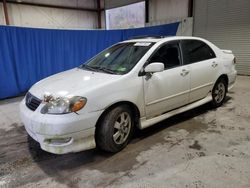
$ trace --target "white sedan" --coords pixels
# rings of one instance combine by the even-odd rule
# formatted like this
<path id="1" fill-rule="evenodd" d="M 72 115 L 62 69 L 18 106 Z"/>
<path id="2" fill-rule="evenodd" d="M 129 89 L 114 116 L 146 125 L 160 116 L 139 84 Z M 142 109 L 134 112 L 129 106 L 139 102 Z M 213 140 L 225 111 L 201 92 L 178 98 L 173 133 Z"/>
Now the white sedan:
<path id="1" fill-rule="evenodd" d="M 125 41 L 114 45 L 100 53 L 79 67 L 46 78 L 33 85 L 21 103 L 20 108 L 21 118 L 29 135 L 38 142 L 43 150 L 57 154 L 81 151 L 97 147 L 103 150 L 111 152 L 117 152 L 123 149 L 128 143 L 135 127 L 143 129 L 172 116 L 210 102 L 216 107 L 222 105 L 228 90 L 232 88 L 236 79 L 235 58 L 230 50 L 222 50 L 207 40 L 194 37 L 168 37 L 164 38 L 144 38 Z"/>

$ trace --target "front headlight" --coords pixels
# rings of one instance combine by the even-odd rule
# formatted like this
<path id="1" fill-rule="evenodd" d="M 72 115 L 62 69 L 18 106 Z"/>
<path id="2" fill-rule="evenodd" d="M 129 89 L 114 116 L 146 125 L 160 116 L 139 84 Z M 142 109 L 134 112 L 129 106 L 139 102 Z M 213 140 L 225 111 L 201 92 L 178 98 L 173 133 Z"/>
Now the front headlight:
<path id="1" fill-rule="evenodd" d="M 44 114 L 64 114 L 78 111 L 84 107 L 87 101 L 87 99 L 83 97 L 76 96 L 68 98 L 66 97 L 62 97 L 54 98 L 50 96 L 49 99 L 50 100 L 44 100 L 47 102 L 43 108 L 41 109 L 41 113 Z"/>

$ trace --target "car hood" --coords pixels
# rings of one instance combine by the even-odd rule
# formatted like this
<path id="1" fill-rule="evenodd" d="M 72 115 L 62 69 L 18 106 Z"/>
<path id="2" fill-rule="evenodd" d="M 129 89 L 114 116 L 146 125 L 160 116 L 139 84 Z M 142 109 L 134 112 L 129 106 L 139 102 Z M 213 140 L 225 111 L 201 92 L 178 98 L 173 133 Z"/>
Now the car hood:
<path id="1" fill-rule="evenodd" d="M 51 94 L 56 97 L 59 96 L 82 95 L 86 92 L 92 90 L 97 87 L 113 81 L 117 79 L 121 75 L 114 75 L 105 73 L 88 71 L 82 69 L 76 68 L 70 70 L 53 75 L 42 80 L 33 85 L 30 91 L 32 94 L 41 99 L 43 98 L 44 94 Z"/>

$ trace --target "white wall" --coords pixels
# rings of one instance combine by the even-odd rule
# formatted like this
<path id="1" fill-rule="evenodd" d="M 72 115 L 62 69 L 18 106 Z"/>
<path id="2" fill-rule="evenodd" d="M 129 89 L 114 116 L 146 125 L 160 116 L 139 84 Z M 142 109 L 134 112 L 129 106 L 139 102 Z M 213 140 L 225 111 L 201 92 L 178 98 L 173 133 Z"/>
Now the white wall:
<path id="1" fill-rule="evenodd" d="M 173 19 L 162 21 L 153 21 L 149 23 L 146 23 L 146 26 L 153 26 L 167 24 L 172 23 L 179 22 L 179 24 L 176 35 L 179 36 L 192 36 L 193 34 L 193 18 L 191 17 L 187 18 L 177 19 Z"/>
<path id="2" fill-rule="evenodd" d="M 167 20 L 171 20 L 180 19 L 188 17 L 188 0 L 149 0 L 149 22 L 162 21 Z"/>
<path id="3" fill-rule="evenodd" d="M 180 22 L 176 35 L 183 36 L 192 36 L 193 32 L 193 18 L 188 18 L 188 8 L 189 4 L 188 0 L 149 0 L 149 23 L 146 23 L 146 26 L 151 26 L 167 24 L 176 22 Z"/>
<path id="4" fill-rule="evenodd" d="M 33 27 L 56 28 L 97 28 L 97 17 L 96 13 L 92 12 L 79 11 L 75 10 L 63 9 L 52 8 L 40 7 L 24 5 L 8 4 L 8 10 L 10 25 L 20 26 Z"/>
<path id="5" fill-rule="evenodd" d="M 10 25 L 19 26 L 32 27 L 51 28 L 55 28 L 62 29 L 60 28 L 77 29 L 96 29 L 98 26 L 98 19 L 97 12 L 93 12 L 78 10 L 63 9 L 42 7 L 26 5 L 8 3 L 7 5 Z M 40 3 L 56 5 L 69 6 L 76 7 L 93 8 L 97 8 L 96 0 L 59 0 L 55 1 L 47 0 L 25 0 L 25 2 Z M 3 11 L 0 6 L 0 24 L 5 25 Z M 102 6 L 104 6 L 103 3 L 102 1 Z"/>

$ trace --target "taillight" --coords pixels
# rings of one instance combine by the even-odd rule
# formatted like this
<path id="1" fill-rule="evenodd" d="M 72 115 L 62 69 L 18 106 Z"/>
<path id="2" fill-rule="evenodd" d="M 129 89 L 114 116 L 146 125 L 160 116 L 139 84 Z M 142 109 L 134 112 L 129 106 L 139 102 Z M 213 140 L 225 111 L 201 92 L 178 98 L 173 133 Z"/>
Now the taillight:
<path id="1" fill-rule="evenodd" d="M 234 57 L 233 62 L 235 65 L 236 63 L 236 57 Z"/>

